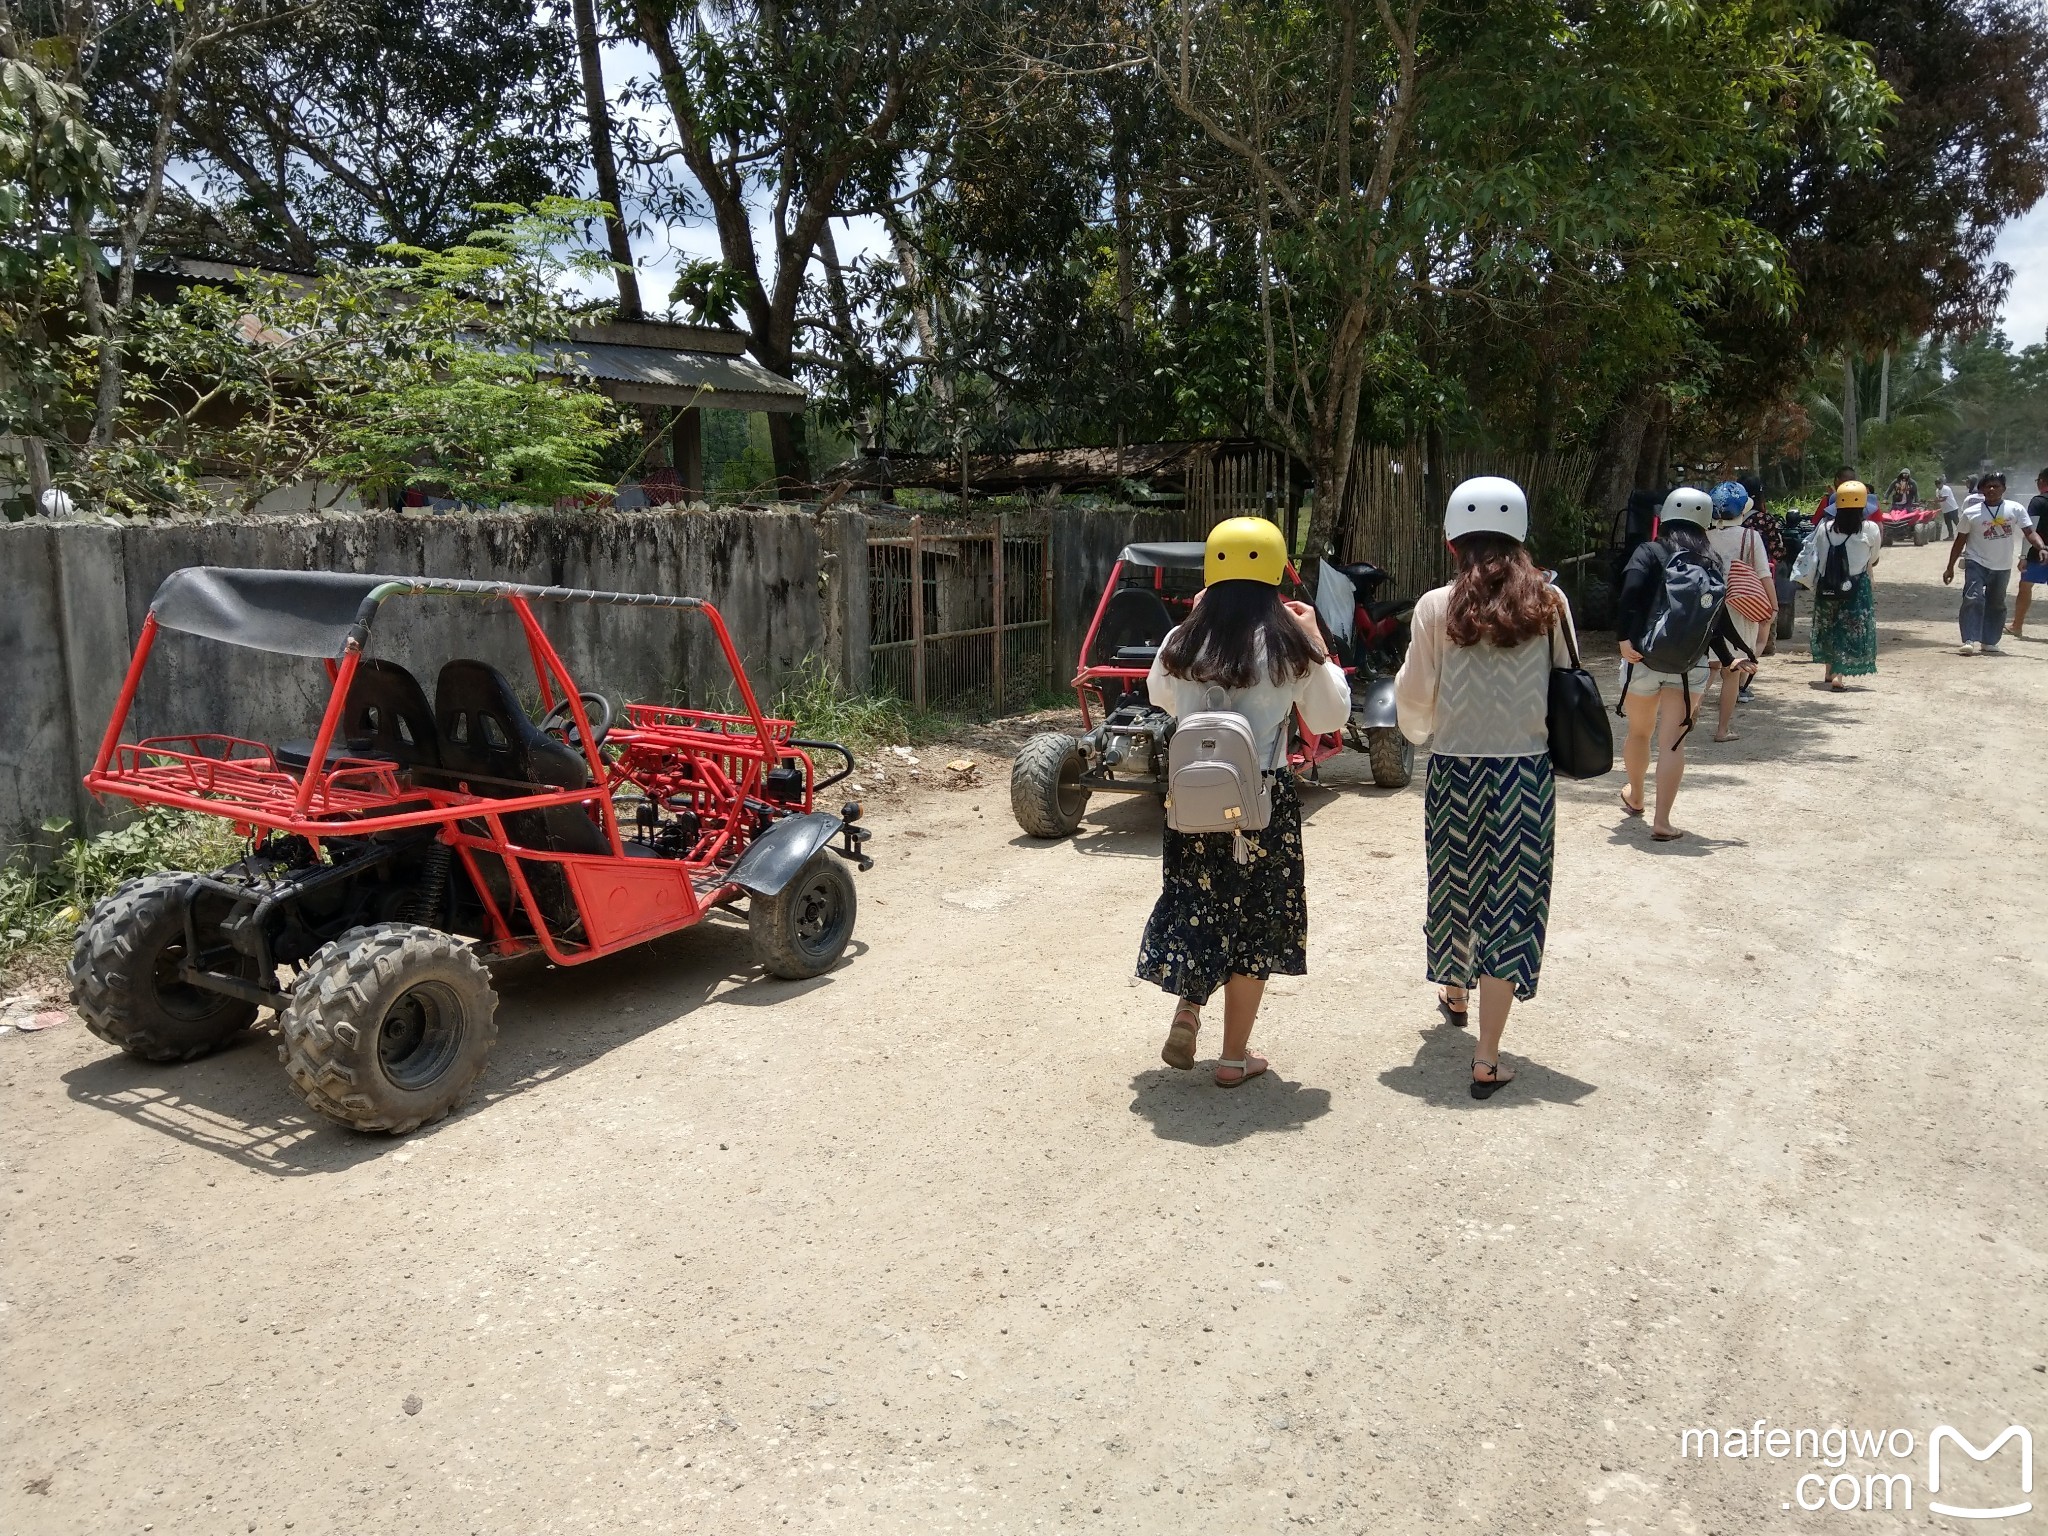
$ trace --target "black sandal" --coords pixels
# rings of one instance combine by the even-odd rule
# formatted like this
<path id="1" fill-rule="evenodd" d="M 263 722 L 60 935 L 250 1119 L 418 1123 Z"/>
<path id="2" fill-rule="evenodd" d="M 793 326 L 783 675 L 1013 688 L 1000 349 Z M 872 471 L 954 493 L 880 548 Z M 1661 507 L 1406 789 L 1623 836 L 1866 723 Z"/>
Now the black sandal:
<path id="1" fill-rule="evenodd" d="M 1449 1001 L 1446 987 L 1440 986 L 1437 999 L 1437 1005 L 1441 1014 L 1454 1026 L 1463 1027 L 1467 1024 L 1469 1015 L 1469 994 L 1468 990 L 1468 1006 L 1464 1009 L 1454 1008 Z"/>
<path id="2" fill-rule="evenodd" d="M 1485 1082 L 1475 1080 L 1471 1081 L 1471 1096 L 1477 1100 L 1485 1100 L 1514 1080 L 1513 1074 L 1506 1078 L 1499 1078 L 1499 1063 L 1497 1058 L 1491 1063 L 1483 1061 L 1475 1056 L 1473 1065 L 1495 1075 L 1493 1080 Z"/>

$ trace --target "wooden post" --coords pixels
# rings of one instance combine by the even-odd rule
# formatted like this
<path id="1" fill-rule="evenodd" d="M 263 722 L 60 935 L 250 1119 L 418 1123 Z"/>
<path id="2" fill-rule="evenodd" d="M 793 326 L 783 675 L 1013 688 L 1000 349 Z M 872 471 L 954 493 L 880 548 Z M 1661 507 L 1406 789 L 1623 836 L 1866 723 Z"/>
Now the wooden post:
<path id="1" fill-rule="evenodd" d="M 1044 670 L 1044 686 L 1049 690 L 1055 681 L 1055 628 L 1053 599 L 1054 591 L 1053 558 L 1054 544 L 1052 531 L 1049 526 L 1041 541 L 1041 600 L 1040 617 L 1043 622 L 1044 641 L 1042 647 Z"/>
<path id="2" fill-rule="evenodd" d="M 699 499 L 705 497 L 702 409 L 693 407 L 679 413 L 673 427 L 673 461 L 678 481 L 685 495 Z"/>
<path id="3" fill-rule="evenodd" d="M 921 713 L 925 708 L 925 676 L 923 546 L 921 516 L 914 514 L 910 521 L 911 630 L 912 640 L 912 706 Z"/>
<path id="4" fill-rule="evenodd" d="M 994 626 L 992 675 L 995 712 L 1000 717 L 1004 709 L 1005 592 L 1004 544 L 1002 514 L 997 512 L 992 544 Z"/>

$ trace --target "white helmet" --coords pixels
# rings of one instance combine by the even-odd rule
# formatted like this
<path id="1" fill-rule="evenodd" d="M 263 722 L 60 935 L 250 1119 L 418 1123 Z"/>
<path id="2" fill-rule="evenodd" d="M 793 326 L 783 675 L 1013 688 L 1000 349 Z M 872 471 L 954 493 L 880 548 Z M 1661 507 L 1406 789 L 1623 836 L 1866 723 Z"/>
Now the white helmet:
<path id="1" fill-rule="evenodd" d="M 1512 481 L 1499 476 L 1482 476 L 1466 480 L 1457 486 L 1450 496 L 1445 516 L 1445 536 L 1448 542 L 1473 533 L 1487 532 L 1503 534 L 1519 542 L 1526 542 L 1529 522 L 1527 499 L 1521 488 Z"/>
<path id="2" fill-rule="evenodd" d="M 1659 523 L 1682 522 L 1693 524 L 1703 530 L 1709 526 L 1713 515 L 1713 503 L 1709 494 L 1696 488 L 1682 486 L 1669 493 L 1662 504 L 1659 515 Z"/>

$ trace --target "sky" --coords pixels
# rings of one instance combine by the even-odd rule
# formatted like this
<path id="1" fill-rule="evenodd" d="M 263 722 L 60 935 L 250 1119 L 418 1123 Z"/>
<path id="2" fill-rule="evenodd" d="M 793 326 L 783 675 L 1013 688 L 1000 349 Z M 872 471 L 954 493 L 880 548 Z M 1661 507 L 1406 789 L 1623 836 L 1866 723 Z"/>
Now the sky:
<path id="1" fill-rule="evenodd" d="M 1996 244 L 1996 256 L 2015 270 L 2003 314 L 2004 330 L 2016 349 L 2048 340 L 2048 200 L 2043 201 L 2024 217 L 2004 227 Z"/>

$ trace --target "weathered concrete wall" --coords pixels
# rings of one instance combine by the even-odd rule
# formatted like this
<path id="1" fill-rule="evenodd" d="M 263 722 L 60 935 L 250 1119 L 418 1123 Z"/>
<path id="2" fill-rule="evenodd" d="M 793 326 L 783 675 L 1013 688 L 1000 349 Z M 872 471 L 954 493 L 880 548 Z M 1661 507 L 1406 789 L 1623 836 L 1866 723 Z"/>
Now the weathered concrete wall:
<path id="1" fill-rule="evenodd" d="M 1063 685 L 1075 672 L 1087 630 L 1121 549 L 1130 542 L 1168 541 L 1181 537 L 1180 520 L 1159 514 L 1107 508 L 1062 508 L 1052 511 L 1052 558 L 1054 569 L 1054 681 Z"/>
<path id="2" fill-rule="evenodd" d="M 132 526 L 32 523 L 0 527 L 0 817 L 0 857 L 26 842 L 53 816 L 90 829 L 107 821 L 78 783 L 97 749 L 152 595 L 166 574 L 185 565 L 213 565 L 439 575 L 706 597 L 719 606 L 763 703 L 808 656 L 839 663 L 849 648 L 843 624 L 828 641 L 827 550 L 847 564 L 858 516 L 762 511 L 662 511 L 619 514 L 374 515 Z M 189 731 L 225 731 L 265 742 L 310 735 L 328 691 L 322 664 L 166 633 L 158 642 L 125 734 L 128 739 Z M 596 606 L 544 605 L 540 617 L 575 678 L 618 699 L 722 704 L 731 694 L 710 627 L 698 615 Z M 439 665 L 454 657 L 482 657 L 537 697 L 518 624 L 505 605 L 453 598 L 415 598 L 392 602 L 372 639 L 371 652 L 407 664 L 432 696 Z M 832 584 L 835 594 L 855 588 L 865 609 L 865 581 Z"/>

